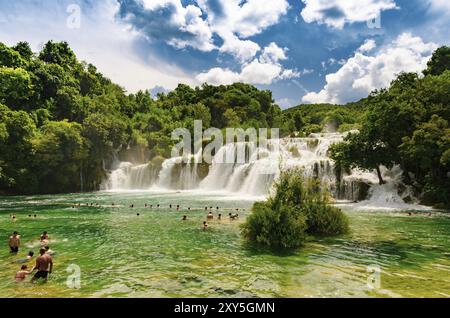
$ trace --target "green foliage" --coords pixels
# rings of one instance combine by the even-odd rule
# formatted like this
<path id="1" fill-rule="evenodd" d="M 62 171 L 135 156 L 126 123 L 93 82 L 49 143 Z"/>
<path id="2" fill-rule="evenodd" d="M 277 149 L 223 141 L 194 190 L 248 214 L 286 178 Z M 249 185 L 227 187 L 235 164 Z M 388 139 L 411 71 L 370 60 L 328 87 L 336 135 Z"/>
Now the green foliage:
<path id="1" fill-rule="evenodd" d="M 364 114 L 364 110 L 362 109 L 360 104 L 355 103 L 343 106 L 339 105 L 323 104 L 300 105 L 286 110 L 283 112 L 285 119 L 288 123 L 286 125 L 290 126 L 292 130 L 298 132 L 302 136 L 308 137 L 312 133 L 341 131 L 342 130 L 346 131 L 350 125 L 352 127 L 358 123 Z"/>
<path id="2" fill-rule="evenodd" d="M 26 70 L 19 68 L 14 69 L 6 67 L 2 67 L 0 70 L 0 102 L 1 102 L 14 109 L 19 108 L 24 108 L 28 98 L 30 97 L 33 86 L 32 85 L 30 75 Z"/>
<path id="3" fill-rule="evenodd" d="M 426 70 L 424 71 L 424 75 L 439 75 L 443 73 L 445 71 L 450 69 L 450 47 L 444 46 L 442 46 L 435 51 L 431 59 L 428 63 L 427 66 L 428 66 Z"/>
<path id="4" fill-rule="evenodd" d="M 449 170 L 450 136 L 450 129 L 448 121 L 443 119 L 437 115 L 433 115 L 429 122 L 424 123 L 418 126 L 411 137 L 404 137 L 403 144 L 399 147 L 402 155 L 409 170 L 413 172 L 418 180 L 425 180 L 423 198 L 424 203 L 433 203 L 438 202 L 450 207 L 450 199 L 448 195 L 450 187 L 450 181 L 447 175 Z"/>
<path id="5" fill-rule="evenodd" d="M 80 189 L 80 174 L 82 170 L 82 164 L 88 157 L 88 150 L 85 139 L 81 135 L 82 128 L 80 124 L 76 123 L 70 123 L 66 121 L 50 122 L 46 123 L 41 129 L 37 137 L 33 140 L 34 160 L 41 192 L 48 193 L 71 192 L 76 191 Z"/>
<path id="6" fill-rule="evenodd" d="M 348 134 L 343 143 L 331 147 L 330 152 L 331 157 L 335 160 L 338 171 L 351 167 L 357 167 L 368 170 L 377 169 L 381 184 L 383 182 L 379 168 L 380 164 L 389 167 L 395 164 L 399 164 L 404 172 L 404 182 L 415 187 L 416 191 L 421 194 L 422 202 L 426 204 L 437 204 L 449 206 L 450 180 L 448 176 L 449 167 L 448 162 L 450 143 L 448 123 L 450 119 L 450 48 L 442 47 L 434 53 L 423 78 L 414 73 L 402 73 L 392 82 L 389 89 L 373 93 L 365 102 L 367 109 L 365 114 L 361 121 L 359 133 Z"/>
<path id="7" fill-rule="evenodd" d="M 32 174 L 32 166 L 30 163 L 30 155 L 32 152 L 32 139 L 36 132 L 36 127 L 31 117 L 25 111 L 12 111 L 7 106 L 0 104 L 0 116 L 1 120 L 0 125 L 0 168 L 1 172 L 0 177 L 0 190 L 7 192 L 16 192 L 18 193 L 30 191 L 34 186 L 35 179 Z"/>
<path id="8" fill-rule="evenodd" d="M 39 55 L 39 59 L 43 61 L 48 64 L 56 64 L 63 67 L 74 67 L 77 63 L 76 57 L 74 53 L 70 48 L 67 42 L 56 42 L 50 41 L 45 44 L 43 49 Z"/>
<path id="9" fill-rule="evenodd" d="M 117 153 L 135 147 L 149 147 L 149 160 L 169 157 L 174 141 L 169 137 L 174 128 L 183 127 L 193 132 L 194 120 L 202 120 L 204 130 L 210 127 L 225 128 L 272 127 L 280 129 L 280 136 L 307 136 L 315 132 L 360 130 L 349 135 L 342 144 L 333 146 L 330 152 L 342 173 L 347 168 L 379 169 L 380 165 L 391 166 L 399 163 L 405 172 L 405 181 L 414 185 L 418 191 L 423 193 L 423 200 L 430 203 L 447 202 L 450 188 L 448 175 L 450 156 L 448 145 L 448 129 L 444 125 L 450 121 L 450 92 L 449 47 L 442 47 L 433 54 L 423 78 L 414 73 L 401 73 L 389 88 L 374 92 L 363 100 L 345 105 L 302 105 L 283 111 L 273 102 L 272 93 L 244 83 L 215 86 L 205 84 L 194 89 L 184 84 L 154 100 L 148 90 L 127 95 L 123 89 L 106 78 L 91 64 L 79 62 L 67 43 L 49 41 L 41 51 L 34 54 L 27 42 L 20 42 L 12 47 L 0 44 L 0 193 L 33 193 L 57 191 L 96 190 L 104 175 L 103 164 Z M 73 155 L 79 162 L 69 161 L 67 170 L 58 164 L 50 170 L 44 167 L 53 155 L 58 159 Z M 46 178 L 53 180 L 49 187 Z M 42 138 L 52 140 L 51 144 Z M 285 216 L 293 213 L 285 211 Z"/>
<path id="10" fill-rule="evenodd" d="M 300 246 L 306 241 L 306 231 L 307 227 L 306 220 L 306 216 L 290 206 L 282 206 L 277 210 L 272 209 L 268 204 L 262 203 L 255 203 L 253 207 L 253 213 L 248 217 L 243 230 L 243 235 L 249 242 L 254 243 L 272 248 L 295 248 Z"/>
<path id="11" fill-rule="evenodd" d="M 33 57 L 33 53 L 28 42 L 18 42 L 12 49 L 20 54 L 21 58 L 28 62 L 31 61 L 32 57 Z"/>
<path id="12" fill-rule="evenodd" d="M 296 248 L 302 245 L 306 240 L 308 235 L 325 235 L 329 236 L 347 233 L 349 229 L 348 220 L 341 210 L 329 205 L 328 194 L 316 180 L 305 179 L 300 170 L 290 170 L 282 173 L 279 180 L 275 186 L 275 194 L 265 202 L 258 202 L 253 205 L 252 214 L 248 216 L 246 222 L 242 226 L 242 235 L 248 242 L 276 249 L 282 248 L 287 249 Z"/>
<path id="13" fill-rule="evenodd" d="M 2 43 L 0 43 L 0 67 L 18 68 L 19 67 L 23 66 L 24 62 L 22 58 L 21 57 L 20 53 L 13 49 L 8 47 Z"/>

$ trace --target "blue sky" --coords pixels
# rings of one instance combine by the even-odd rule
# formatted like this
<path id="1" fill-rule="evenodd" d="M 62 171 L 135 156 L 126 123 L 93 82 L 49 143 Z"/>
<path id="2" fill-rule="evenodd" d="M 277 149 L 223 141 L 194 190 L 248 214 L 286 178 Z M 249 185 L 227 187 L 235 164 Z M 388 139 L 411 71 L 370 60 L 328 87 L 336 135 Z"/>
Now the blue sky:
<path id="1" fill-rule="evenodd" d="M 36 51 L 48 40 L 65 40 L 71 45 L 78 57 L 96 65 L 102 73 L 132 92 L 142 89 L 164 90 L 174 88 L 179 82 L 194 86 L 206 82 L 213 84 L 225 84 L 241 81 L 253 84 L 260 88 L 272 90 L 276 101 L 284 108 L 303 103 L 344 103 L 364 97 L 374 89 L 384 87 L 401 71 L 421 72 L 432 53 L 439 45 L 449 45 L 450 13 L 450 1 L 444 0 L 209 0 L 44 0 L 0 0 L 0 41 L 10 45 L 23 40 L 28 41 Z"/>

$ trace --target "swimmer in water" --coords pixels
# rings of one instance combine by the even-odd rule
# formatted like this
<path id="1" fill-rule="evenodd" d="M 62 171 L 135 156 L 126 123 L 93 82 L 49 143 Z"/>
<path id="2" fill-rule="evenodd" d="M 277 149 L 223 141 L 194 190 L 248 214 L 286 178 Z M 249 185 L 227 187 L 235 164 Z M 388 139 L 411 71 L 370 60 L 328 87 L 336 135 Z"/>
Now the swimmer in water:
<path id="1" fill-rule="evenodd" d="M 157 208 L 160 208 L 160 204 L 157 204 Z"/>
<path id="2" fill-rule="evenodd" d="M 133 208 L 134 208 L 134 204 L 132 204 L 128 207 Z"/>
<path id="3" fill-rule="evenodd" d="M 47 232 L 48 231 L 44 231 L 40 237 L 40 241 L 49 240 L 49 236 Z"/>
<path id="4" fill-rule="evenodd" d="M 145 204 L 145 208 L 149 207 L 147 206 L 149 205 Z"/>
<path id="5" fill-rule="evenodd" d="M 212 212 L 209 212 L 208 216 L 207 214 L 207 220 L 213 220 L 214 218 L 214 214 L 213 216 Z"/>
<path id="6" fill-rule="evenodd" d="M 26 277 L 32 273 L 32 271 L 29 271 L 27 265 L 22 265 L 20 270 L 16 273 L 15 278 L 16 281 L 19 282 L 24 281 Z"/>
<path id="7" fill-rule="evenodd" d="M 192 210 L 190 209 L 192 208 L 188 207 L 188 211 Z"/>
<path id="8" fill-rule="evenodd" d="M 49 246 L 45 246 L 46 254 L 52 256 L 56 254 Z"/>
<path id="9" fill-rule="evenodd" d="M 177 211 L 179 211 L 180 207 L 181 206 L 177 205 Z"/>
<path id="10" fill-rule="evenodd" d="M 37 218 L 37 216 L 38 215 L 34 214 L 34 218 Z"/>
<path id="11" fill-rule="evenodd" d="M 46 254 L 46 250 L 42 247 L 40 250 L 40 256 L 36 258 L 36 263 L 33 269 L 32 268 L 32 272 L 36 270 L 37 270 L 37 272 L 34 276 L 31 281 L 33 283 L 37 280 L 41 278 L 43 278 L 46 282 L 48 278 L 48 275 L 52 273 L 53 267 L 53 263 L 52 258 L 50 255 Z"/>
<path id="12" fill-rule="evenodd" d="M 138 214 L 137 212 L 137 216 L 140 216 L 139 212 Z"/>
<path id="13" fill-rule="evenodd" d="M 172 209 L 172 204 L 171 205 L 170 203 L 169 208 Z"/>
<path id="14" fill-rule="evenodd" d="M 204 231 L 208 230 L 208 225 L 206 221 L 204 221 L 203 224 L 203 229 Z"/>
<path id="15" fill-rule="evenodd" d="M 218 216 L 218 220 L 221 221 L 222 219 L 222 214 L 219 214 Z"/>
<path id="16" fill-rule="evenodd" d="M 187 221 L 187 217 L 185 214 L 182 219 L 182 221 Z"/>
<path id="17" fill-rule="evenodd" d="M 19 252 L 20 242 L 20 236 L 16 230 L 9 239 L 10 254 L 11 253 L 16 254 Z"/>
<path id="18" fill-rule="evenodd" d="M 15 262 L 20 264 L 22 263 L 26 263 L 32 260 L 33 256 L 34 256 L 34 252 L 32 251 L 30 251 L 25 259 L 22 259 Z"/>

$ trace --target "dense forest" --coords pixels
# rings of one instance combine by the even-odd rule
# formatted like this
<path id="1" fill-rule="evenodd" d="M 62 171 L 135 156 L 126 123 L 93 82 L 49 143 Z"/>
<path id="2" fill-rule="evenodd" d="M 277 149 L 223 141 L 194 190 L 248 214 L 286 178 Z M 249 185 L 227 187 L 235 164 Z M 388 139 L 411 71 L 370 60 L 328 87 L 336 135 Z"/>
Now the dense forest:
<path id="1" fill-rule="evenodd" d="M 125 156 L 128 151 L 147 152 L 143 158 L 157 162 L 169 157 L 173 141 L 170 137 L 172 131 L 179 127 L 193 128 L 193 120 L 202 120 L 204 129 L 211 127 L 223 128 L 228 127 L 278 127 L 282 136 L 307 136 L 311 133 L 325 131 L 353 131 L 342 144 L 337 145 L 330 151 L 340 171 L 354 167 L 377 169 L 381 164 L 389 167 L 399 163 L 405 172 L 405 182 L 413 185 L 423 202 L 449 204 L 450 182 L 449 172 L 450 158 L 450 49 L 444 46 L 436 51 L 423 75 L 412 73 L 399 74 L 389 88 L 374 92 L 365 99 L 345 105 L 302 105 L 283 111 L 273 102 L 272 92 L 241 83 L 224 86 L 203 85 L 195 88 L 180 84 L 175 90 L 153 97 L 148 90 L 131 94 L 102 75 L 93 65 L 78 61 L 67 43 L 49 41 L 38 54 L 33 52 L 27 42 L 21 42 L 12 47 L 0 44 L 0 194 L 60 193 L 97 190 L 105 174 L 105 166 L 116 155 Z"/>

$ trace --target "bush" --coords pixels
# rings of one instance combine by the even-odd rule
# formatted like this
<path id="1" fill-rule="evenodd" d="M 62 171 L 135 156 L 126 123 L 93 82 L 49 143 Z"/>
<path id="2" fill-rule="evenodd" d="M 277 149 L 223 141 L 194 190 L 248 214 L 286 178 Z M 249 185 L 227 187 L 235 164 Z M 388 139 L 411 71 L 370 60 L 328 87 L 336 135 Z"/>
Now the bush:
<path id="1" fill-rule="evenodd" d="M 348 219 L 341 210 L 330 205 L 328 192 L 315 180 L 304 178 L 301 170 L 292 170 L 282 173 L 279 180 L 276 184 L 274 195 L 265 202 L 258 202 L 254 204 L 251 214 L 242 226 L 242 235 L 248 242 L 273 248 L 280 248 L 287 249 L 300 247 L 306 240 L 307 235 L 321 235 L 330 236 L 343 234 L 349 231 Z"/>
<path id="2" fill-rule="evenodd" d="M 243 235 L 249 242 L 267 246 L 271 248 L 286 248 L 297 247 L 303 244 L 306 238 L 306 228 L 307 230 L 306 216 L 300 213 L 295 207 L 286 205 L 282 206 L 278 209 L 272 209 L 268 203 L 257 202 L 253 207 L 253 213 L 248 217 L 246 222 L 243 227 Z"/>
<path id="3" fill-rule="evenodd" d="M 307 233 L 313 235 L 331 236 L 343 234 L 348 232 L 349 227 L 348 218 L 343 214 L 341 210 L 335 207 L 329 205 L 323 204 L 312 204 L 306 206 L 304 210 L 307 217 L 307 227 L 308 225 Z"/>

